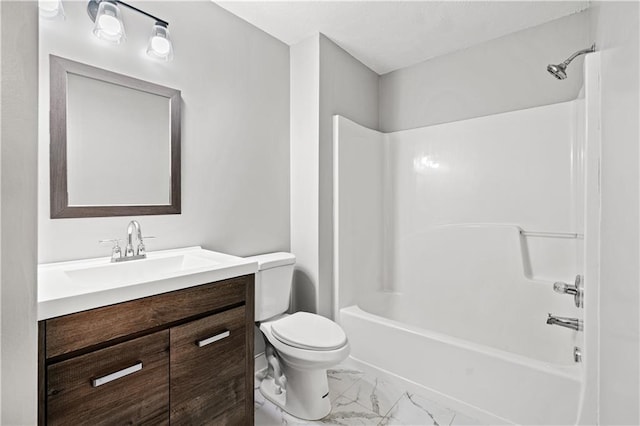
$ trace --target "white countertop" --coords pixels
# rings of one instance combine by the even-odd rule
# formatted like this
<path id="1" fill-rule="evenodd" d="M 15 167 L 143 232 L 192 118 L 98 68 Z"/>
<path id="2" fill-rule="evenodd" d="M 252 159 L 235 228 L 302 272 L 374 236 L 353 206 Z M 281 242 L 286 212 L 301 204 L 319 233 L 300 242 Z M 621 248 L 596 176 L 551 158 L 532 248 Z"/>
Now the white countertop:
<path id="1" fill-rule="evenodd" d="M 202 249 L 200 246 L 187 248 L 149 252 L 146 259 L 112 263 L 110 257 L 44 264 L 38 265 L 38 320 L 42 320 L 163 293 L 244 275 L 256 273 L 258 269 L 258 263 L 251 260 Z"/>

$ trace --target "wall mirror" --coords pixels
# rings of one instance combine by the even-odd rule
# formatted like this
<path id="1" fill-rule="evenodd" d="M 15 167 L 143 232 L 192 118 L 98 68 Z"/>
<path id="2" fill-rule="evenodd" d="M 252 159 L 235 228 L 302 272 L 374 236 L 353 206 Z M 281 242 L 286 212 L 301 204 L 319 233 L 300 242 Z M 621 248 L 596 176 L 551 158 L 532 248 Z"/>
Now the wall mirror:
<path id="1" fill-rule="evenodd" d="M 181 91 L 51 55 L 50 60 L 50 176 L 51 218 L 67 218 L 166 214 L 177 214 L 181 213 L 180 182 L 180 142 L 181 136 L 180 115 Z"/>

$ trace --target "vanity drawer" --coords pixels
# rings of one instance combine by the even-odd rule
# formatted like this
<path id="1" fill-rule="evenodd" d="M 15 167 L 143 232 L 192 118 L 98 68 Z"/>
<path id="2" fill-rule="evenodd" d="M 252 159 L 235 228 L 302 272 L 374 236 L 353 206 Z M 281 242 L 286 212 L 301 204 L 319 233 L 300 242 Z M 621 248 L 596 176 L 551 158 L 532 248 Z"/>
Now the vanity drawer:
<path id="1" fill-rule="evenodd" d="M 47 366 L 47 425 L 102 424 L 169 424 L 169 329 L 155 333 Z"/>
<path id="2" fill-rule="evenodd" d="M 46 320 L 46 358 L 48 359 L 138 333 L 168 325 L 210 312 L 217 311 L 246 301 L 248 293 L 253 287 L 254 275 L 249 275 L 212 283 L 188 288 L 72 314 Z"/>
<path id="3" fill-rule="evenodd" d="M 244 404 L 247 391 L 247 381 L 253 375 L 246 372 L 246 359 L 247 355 L 245 306 L 241 306 L 236 308 L 179 326 L 170 329 L 171 351 L 171 365 L 170 369 L 171 381 L 171 424 L 188 425 L 217 423 L 216 417 L 224 418 L 223 413 L 232 408 L 242 409 L 242 414 L 233 409 L 226 414 L 235 413 L 236 425 L 238 418 L 242 419 L 241 423 L 246 423 L 248 418 L 245 409 L 249 404 Z"/>

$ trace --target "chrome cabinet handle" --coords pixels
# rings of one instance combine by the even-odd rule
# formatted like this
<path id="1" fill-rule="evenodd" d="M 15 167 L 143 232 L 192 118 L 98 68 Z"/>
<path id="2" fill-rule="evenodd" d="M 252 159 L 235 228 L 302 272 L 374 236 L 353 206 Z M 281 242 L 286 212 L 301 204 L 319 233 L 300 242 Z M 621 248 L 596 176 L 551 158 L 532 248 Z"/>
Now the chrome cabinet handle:
<path id="1" fill-rule="evenodd" d="M 118 379 L 136 372 L 142 370 L 143 366 L 142 362 L 139 362 L 134 365 L 121 370 L 115 372 L 92 380 L 92 386 L 97 387 Z"/>
<path id="2" fill-rule="evenodd" d="M 198 347 L 203 347 L 210 344 L 228 337 L 230 336 L 230 330 L 229 332 L 228 330 L 221 333 L 208 338 L 197 341 L 196 343 Z"/>

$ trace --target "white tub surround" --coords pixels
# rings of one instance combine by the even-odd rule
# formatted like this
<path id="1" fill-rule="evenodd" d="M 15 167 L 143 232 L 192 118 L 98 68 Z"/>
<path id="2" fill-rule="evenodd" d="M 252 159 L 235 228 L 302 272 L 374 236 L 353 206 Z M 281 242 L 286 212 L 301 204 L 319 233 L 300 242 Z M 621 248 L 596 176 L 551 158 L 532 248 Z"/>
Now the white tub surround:
<path id="1" fill-rule="evenodd" d="M 352 345 L 352 357 L 362 364 L 404 379 L 444 401 L 487 421 L 527 424 L 572 424 L 577 420 L 584 380 L 583 364 L 574 362 L 574 347 L 584 349 L 584 333 L 547 323 L 548 314 L 584 321 L 584 310 L 575 306 L 573 297 L 553 292 L 554 281 L 573 283 L 577 275 L 584 277 L 584 193 L 585 118 L 584 99 L 568 102 L 387 134 L 367 129 L 341 117 L 334 117 L 335 241 L 335 309 Z"/>

